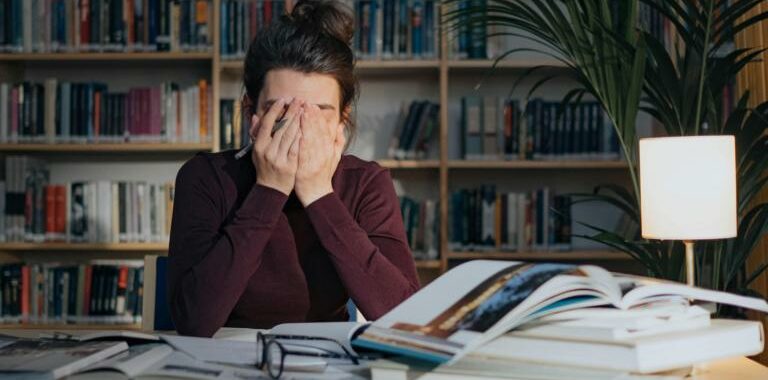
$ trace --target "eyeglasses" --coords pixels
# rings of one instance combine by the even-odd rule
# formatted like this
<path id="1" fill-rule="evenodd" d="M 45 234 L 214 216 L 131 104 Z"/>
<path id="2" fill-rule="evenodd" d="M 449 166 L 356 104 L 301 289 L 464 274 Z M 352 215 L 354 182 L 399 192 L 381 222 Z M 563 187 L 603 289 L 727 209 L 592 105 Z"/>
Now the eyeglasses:
<path id="1" fill-rule="evenodd" d="M 359 358 L 353 354 L 342 344 L 334 339 L 299 335 L 282 335 L 257 333 L 256 350 L 256 361 L 255 366 L 260 369 L 266 367 L 267 371 L 271 378 L 278 379 L 282 374 L 286 356 L 291 355 L 310 357 L 318 357 L 350 360 L 355 365 L 359 365 Z M 278 340 L 311 341 L 323 341 L 331 343 L 339 347 L 344 353 L 335 352 L 321 347 L 313 346 L 306 346 L 315 351 L 297 351 L 289 349 L 282 343 Z"/>

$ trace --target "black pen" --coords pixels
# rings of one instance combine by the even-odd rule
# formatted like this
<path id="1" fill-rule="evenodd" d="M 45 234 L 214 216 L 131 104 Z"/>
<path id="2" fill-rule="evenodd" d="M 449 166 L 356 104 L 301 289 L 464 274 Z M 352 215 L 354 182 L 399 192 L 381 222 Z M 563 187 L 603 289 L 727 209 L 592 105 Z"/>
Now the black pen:
<path id="1" fill-rule="evenodd" d="M 253 147 L 253 142 L 254 141 L 250 140 L 247 145 L 235 154 L 235 159 L 239 159 L 246 155 Z M 275 123 L 270 134 L 273 135 L 287 124 L 287 118 L 282 118 Z"/>

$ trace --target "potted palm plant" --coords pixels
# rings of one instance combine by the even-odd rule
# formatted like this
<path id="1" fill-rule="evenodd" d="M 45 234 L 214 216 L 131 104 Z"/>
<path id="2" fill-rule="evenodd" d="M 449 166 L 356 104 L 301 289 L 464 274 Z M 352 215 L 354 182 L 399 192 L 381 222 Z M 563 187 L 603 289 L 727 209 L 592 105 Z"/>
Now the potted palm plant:
<path id="1" fill-rule="evenodd" d="M 564 95 L 562 101 L 567 104 L 588 94 L 599 102 L 612 122 L 628 165 L 632 186 L 628 189 L 613 185 L 598 186 L 591 194 L 580 194 L 575 202 L 606 202 L 617 207 L 636 223 L 640 221 L 637 164 L 638 137 L 636 121 L 640 111 L 651 115 L 669 136 L 682 135 L 729 134 L 735 136 L 737 144 L 739 229 L 737 238 L 703 242 L 697 246 L 698 285 L 736 293 L 757 295 L 748 287 L 768 266 L 765 262 L 747 274 L 744 264 L 759 242 L 768 232 L 768 203 L 756 203 L 756 195 L 765 189 L 768 178 L 768 102 L 749 105 L 750 93 L 745 91 L 729 105 L 726 97 L 738 74 L 764 50 L 756 47 L 736 48 L 733 42 L 737 34 L 768 17 L 768 12 L 759 11 L 759 0 L 717 0 L 687 1 L 652 0 L 630 1 L 589 0 L 447 0 L 446 26 L 453 28 L 496 26 L 503 30 L 490 38 L 515 36 L 535 42 L 541 49 L 527 47 L 509 50 L 497 57 L 494 66 L 501 60 L 524 51 L 545 55 L 562 63 L 578 86 Z M 637 233 L 630 236 L 589 225 L 594 233 L 583 237 L 627 253 L 643 265 L 649 275 L 679 281 L 684 275 L 683 246 L 680 242 L 644 240 Z M 639 7 L 656 12 L 666 19 L 674 38 L 663 38 L 638 26 Z M 538 78 L 531 91 L 552 78 Z M 543 67 L 533 67 L 521 77 L 526 78 Z M 721 314 L 736 312 L 732 310 L 720 310 Z"/>

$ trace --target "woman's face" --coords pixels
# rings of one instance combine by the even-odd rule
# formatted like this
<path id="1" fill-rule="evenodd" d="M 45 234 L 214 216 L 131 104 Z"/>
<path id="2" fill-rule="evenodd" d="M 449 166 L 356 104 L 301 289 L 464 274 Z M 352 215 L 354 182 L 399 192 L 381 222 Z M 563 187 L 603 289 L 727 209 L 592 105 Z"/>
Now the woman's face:
<path id="1" fill-rule="evenodd" d="M 257 104 L 256 113 L 260 119 L 273 103 L 281 98 L 286 99 L 286 109 L 291 100 L 298 98 L 309 104 L 317 105 L 328 122 L 338 125 L 341 121 L 339 85 L 331 75 L 311 73 L 304 73 L 288 69 L 278 69 L 268 71 Z"/>

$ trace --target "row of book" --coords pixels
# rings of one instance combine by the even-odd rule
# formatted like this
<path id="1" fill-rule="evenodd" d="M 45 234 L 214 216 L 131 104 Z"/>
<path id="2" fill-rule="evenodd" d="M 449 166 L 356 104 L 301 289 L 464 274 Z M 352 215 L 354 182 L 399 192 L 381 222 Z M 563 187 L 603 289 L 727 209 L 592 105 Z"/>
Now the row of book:
<path id="1" fill-rule="evenodd" d="M 405 196 L 399 197 L 401 212 L 410 248 L 414 256 L 418 260 L 433 260 L 438 258 L 440 234 L 439 233 L 439 202 L 432 200 L 425 200 L 421 201 Z"/>
<path id="2" fill-rule="evenodd" d="M 388 150 L 388 154 L 389 158 L 403 159 L 425 159 L 427 156 L 439 128 L 439 104 L 425 100 L 411 102 L 409 105 L 406 103 L 402 104 L 399 115 Z"/>
<path id="3" fill-rule="evenodd" d="M 0 315 L 4 323 L 121 323 L 141 323 L 143 295 L 143 260 L 95 260 L 87 263 L 6 264 L 0 267 Z"/>
<path id="4" fill-rule="evenodd" d="M 488 96 L 465 96 L 461 102 L 461 154 L 464 159 L 500 159 L 567 160 L 620 160 L 620 147 L 615 130 L 597 102 L 586 102 L 565 104 L 537 99 L 532 99 L 527 102 L 524 114 L 519 101 L 502 97 Z"/>
<path id="5" fill-rule="evenodd" d="M 455 190 L 451 193 L 449 208 L 450 221 L 449 226 L 450 249 L 457 251 L 562 251 L 571 249 L 571 204 L 570 197 L 566 195 L 556 195 L 547 187 L 524 193 L 497 191 L 494 185 L 482 185 L 477 188 Z"/>
<path id="6" fill-rule="evenodd" d="M 209 51 L 212 39 L 211 0 L 0 0 L 0 51 L 22 53 L 111 51 L 116 52 L 149 51 Z"/>
<path id="7" fill-rule="evenodd" d="M 198 84 L 183 88 L 177 84 L 168 82 L 153 86 L 131 88 L 124 92 L 110 91 L 105 83 L 77 83 L 48 79 L 43 83 L 22 82 L 18 83 L 0 83 L 0 142 L 76 143 L 97 142 L 209 142 L 212 125 L 211 89 L 206 80 L 200 80 Z"/>
<path id="8" fill-rule="evenodd" d="M 355 28 L 354 46 L 357 56 L 363 59 L 433 59 L 438 57 L 440 12 L 438 6 L 440 1 L 430 0 L 354 0 Z"/>
<path id="9" fill-rule="evenodd" d="M 244 58 L 251 42 L 257 33 L 286 12 L 292 8 L 292 1 L 272 0 L 222 0 L 220 11 L 220 53 L 222 59 L 240 59 Z"/>
<path id="10" fill-rule="evenodd" d="M 241 102 L 231 99 L 221 99 L 220 102 L 220 149 L 223 150 L 239 148 L 249 141 L 249 123 L 242 112 Z M 246 128 L 242 128 L 245 124 Z"/>
<path id="11" fill-rule="evenodd" d="M 481 21 L 469 23 L 470 14 L 465 14 L 453 19 L 453 23 L 447 30 L 447 43 L 448 55 L 453 59 L 483 59 L 494 58 L 507 51 L 520 47 L 515 44 L 519 42 L 507 35 L 500 34 L 511 31 L 501 26 L 488 24 Z M 443 5 L 447 13 L 453 15 L 468 8 L 488 5 L 488 0 L 463 0 L 448 2 Z"/>
<path id="12" fill-rule="evenodd" d="M 0 240 L 12 242 L 25 241 L 37 242 L 52 241 L 81 242 L 162 242 L 168 240 L 173 205 L 174 187 L 172 183 L 154 183 L 135 181 L 83 181 L 60 184 L 49 183 L 49 172 L 45 161 L 27 156 L 7 156 L 5 181 L 0 181 L 0 191 L 3 195 L 0 205 Z"/>

